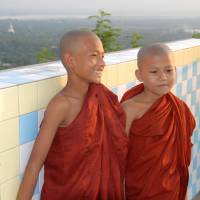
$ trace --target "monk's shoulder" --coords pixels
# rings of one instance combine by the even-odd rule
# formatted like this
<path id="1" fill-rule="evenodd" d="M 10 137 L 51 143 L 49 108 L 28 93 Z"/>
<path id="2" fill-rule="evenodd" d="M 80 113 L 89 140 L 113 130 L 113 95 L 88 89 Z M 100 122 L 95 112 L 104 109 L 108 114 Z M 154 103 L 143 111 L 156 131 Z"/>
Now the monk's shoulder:
<path id="1" fill-rule="evenodd" d="M 70 104 L 69 100 L 62 95 L 62 93 L 59 93 L 57 94 L 52 98 L 48 104 L 46 111 L 46 112 L 54 114 L 55 113 L 62 115 L 62 114 L 64 115 L 65 114 L 68 109 L 69 111 L 70 105 Z"/>
<path id="2" fill-rule="evenodd" d="M 140 105 L 140 101 L 138 100 L 138 96 L 135 96 L 131 98 L 125 101 L 124 101 L 121 103 L 124 109 L 137 108 L 138 106 L 139 103 Z"/>
<path id="3" fill-rule="evenodd" d="M 137 104 L 139 103 L 136 102 L 134 97 L 132 98 L 131 98 L 121 103 L 121 104 L 123 108 L 126 113 L 132 113 L 132 114 L 136 113 L 138 107 Z"/>

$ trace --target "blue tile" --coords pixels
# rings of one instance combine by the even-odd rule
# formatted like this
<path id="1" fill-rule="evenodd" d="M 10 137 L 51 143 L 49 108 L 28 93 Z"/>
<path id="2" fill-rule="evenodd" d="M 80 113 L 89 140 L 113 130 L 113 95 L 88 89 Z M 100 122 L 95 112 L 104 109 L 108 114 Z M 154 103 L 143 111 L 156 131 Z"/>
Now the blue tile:
<path id="1" fill-rule="evenodd" d="M 191 93 L 192 91 L 192 79 L 188 80 L 187 81 L 187 93 Z"/>
<path id="2" fill-rule="evenodd" d="M 194 197 L 197 193 L 198 192 L 195 184 L 193 184 L 192 187 L 192 197 Z"/>
<path id="3" fill-rule="evenodd" d="M 126 86 L 127 90 L 135 86 L 137 84 L 134 82 L 129 82 L 131 83 L 127 83 Z"/>
<path id="4" fill-rule="evenodd" d="M 181 99 L 185 102 L 186 102 L 187 98 L 186 96 L 180 96 Z"/>
<path id="5" fill-rule="evenodd" d="M 180 97 L 182 92 L 182 84 L 180 83 L 179 82 L 176 86 L 176 95 Z"/>
<path id="6" fill-rule="evenodd" d="M 197 173 L 197 179 L 200 179 L 200 166 L 198 166 Z"/>
<path id="7" fill-rule="evenodd" d="M 200 140 L 198 144 L 197 152 L 200 153 Z M 200 134 L 200 130 L 198 128 L 198 134 Z"/>
<path id="8" fill-rule="evenodd" d="M 195 157 L 197 156 L 193 157 L 192 162 L 193 165 L 192 168 L 194 170 L 198 169 L 197 168 L 197 157 Z"/>
<path id="9" fill-rule="evenodd" d="M 38 131 L 38 114 L 37 112 L 33 112 L 25 115 L 20 116 L 20 144 L 23 144 L 31 141 L 35 139 L 37 135 Z"/>
<path id="10" fill-rule="evenodd" d="M 110 90 L 117 95 L 118 90 L 117 87 L 115 87 Z"/>
<path id="11" fill-rule="evenodd" d="M 191 105 L 195 105 L 196 101 L 196 91 L 195 91 L 191 93 Z"/>
<path id="12" fill-rule="evenodd" d="M 183 67 L 182 72 L 182 76 L 183 80 L 187 80 L 188 76 L 188 66 L 187 65 Z"/>
<path id="13" fill-rule="evenodd" d="M 197 61 L 193 62 L 192 67 L 192 75 L 195 76 L 197 75 L 197 62 L 195 62 Z"/>
<path id="14" fill-rule="evenodd" d="M 193 133 L 193 138 L 194 144 L 197 143 L 198 143 L 198 130 L 196 128 L 195 131 Z"/>
<path id="15" fill-rule="evenodd" d="M 196 117 L 200 117 L 199 115 L 200 113 L 200 107 L 199 103 L 197 104 L 195 104 L 195 115 Z"/>
<path id="16" fill-rule="evenodd" d="M 192 176 L 190 176 L 189 179 L 188 187 L 191 188 L 192 186 Z"/>
<path id="17" fill-rule="evenodd" d="M 200 88 L 200 75 L 198 75 L 197 78 L 197 88 Z"/>

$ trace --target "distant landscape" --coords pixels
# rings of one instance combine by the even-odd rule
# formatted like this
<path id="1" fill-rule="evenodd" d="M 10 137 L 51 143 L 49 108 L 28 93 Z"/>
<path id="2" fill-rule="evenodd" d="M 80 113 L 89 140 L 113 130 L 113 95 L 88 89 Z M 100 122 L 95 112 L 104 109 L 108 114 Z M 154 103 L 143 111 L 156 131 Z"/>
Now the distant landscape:
<path id="1" fill-rule="evenodd" d="M 59 59 L 59 55 L 58 44 L 60 39 L 65 32 L 74 29 L 86 28 L 93 29 L 95 25 L 95 22 L 83 16 L 72 16 L 70 17 L 39 18 L 36 19 L 23 17 L 17 19 L 13 18 L 5 19 L 5 17 L 0 17 L 0 69 L 10 68 L 15 67 L 34 64 L 37 63 L 36 54 L 46 47 L 55 53 L 56 57 L 55 60 Z M 140 45 L 144 45 L 155 42 L 165 42 L 185 39 L 187 38 L 191 38 L 193 33 L 200 32 L 200 18 L 190 18 L 184 19 L 184 18 L 146 17 L 111 17 L 111 20 L 114 27 L 118 27 L 123 30 L 119 39 L 123 47 L 123 49 L 130 48 L 130 40 L 132 32 L 136 32 L 142 35 L 145 38 L 140 41 Z"/>

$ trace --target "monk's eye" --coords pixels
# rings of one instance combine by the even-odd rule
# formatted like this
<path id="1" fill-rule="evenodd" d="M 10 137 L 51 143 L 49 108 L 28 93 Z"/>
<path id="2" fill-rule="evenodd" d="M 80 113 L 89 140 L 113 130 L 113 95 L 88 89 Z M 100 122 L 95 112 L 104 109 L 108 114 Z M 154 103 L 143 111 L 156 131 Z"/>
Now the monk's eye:
<path id="1" fill-rule="evenodd" d="M 91 54 L 91 56 L 96 57 L 98 55 L 94 53 L 95 54 Z"/>
<path id="2" fill-rule="evenodd" d="M 168 74 L 169 73 L 170 73 L 174 70 L 172 69 L 168 69 L 166 70 Z"/>
<path id="3" fill-rule="evenodd" d="M 156 71 L 150 71 L 150 73 L 155 74 L 158 72 Z"/>

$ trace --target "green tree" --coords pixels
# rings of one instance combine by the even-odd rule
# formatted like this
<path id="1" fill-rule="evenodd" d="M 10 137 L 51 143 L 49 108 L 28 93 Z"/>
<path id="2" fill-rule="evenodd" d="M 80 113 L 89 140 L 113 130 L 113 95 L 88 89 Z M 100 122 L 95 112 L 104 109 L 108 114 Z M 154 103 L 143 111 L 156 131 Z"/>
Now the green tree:
<path id="1" fill-rule="evenodd" d="M 98 35 L 102 42 L 105 50 L 107 52 L 119 50 L 121 49 L 121 46 L 118 40 L 118 36 L 119 37 L 121 33 L 121 29 L 119 28 L 115 28 L 113 27 L 111 21 L 107 18 L 111 16 L 111 14 L 106 12 L 102 10 L 100 10 L 98 14 L 93 16 L 90 16 L 87 18 L 96 20 L 96 25 L 94 30 L 91 31 L 95 32 Z"/>
<path id="2" fill-rule="evenodd" d="M 44 47 L 46 48 L 44 48 L 39 52 L 37 54 L 37 61 L 38 63 L 42 63 L 52 61 L 56 59 L 56 57 L 55 53 L 48 48 Z"/>
<path id="3" fill-rule="evenodd" d="M 139 46 L 139 42 L 138 44 L 139 40 L 143 39 L 143 36 L 139 34 L 136 32 L 132 32 L 131 39 L 131 47 L 136 48 L 141 46 L 140 44 Z"/>
<path id="4" fill-rule="evenodd" d="M 200 33 L 194 33 L 192 36 L 192 38 L 195 38 L 200 39 Z"/>

